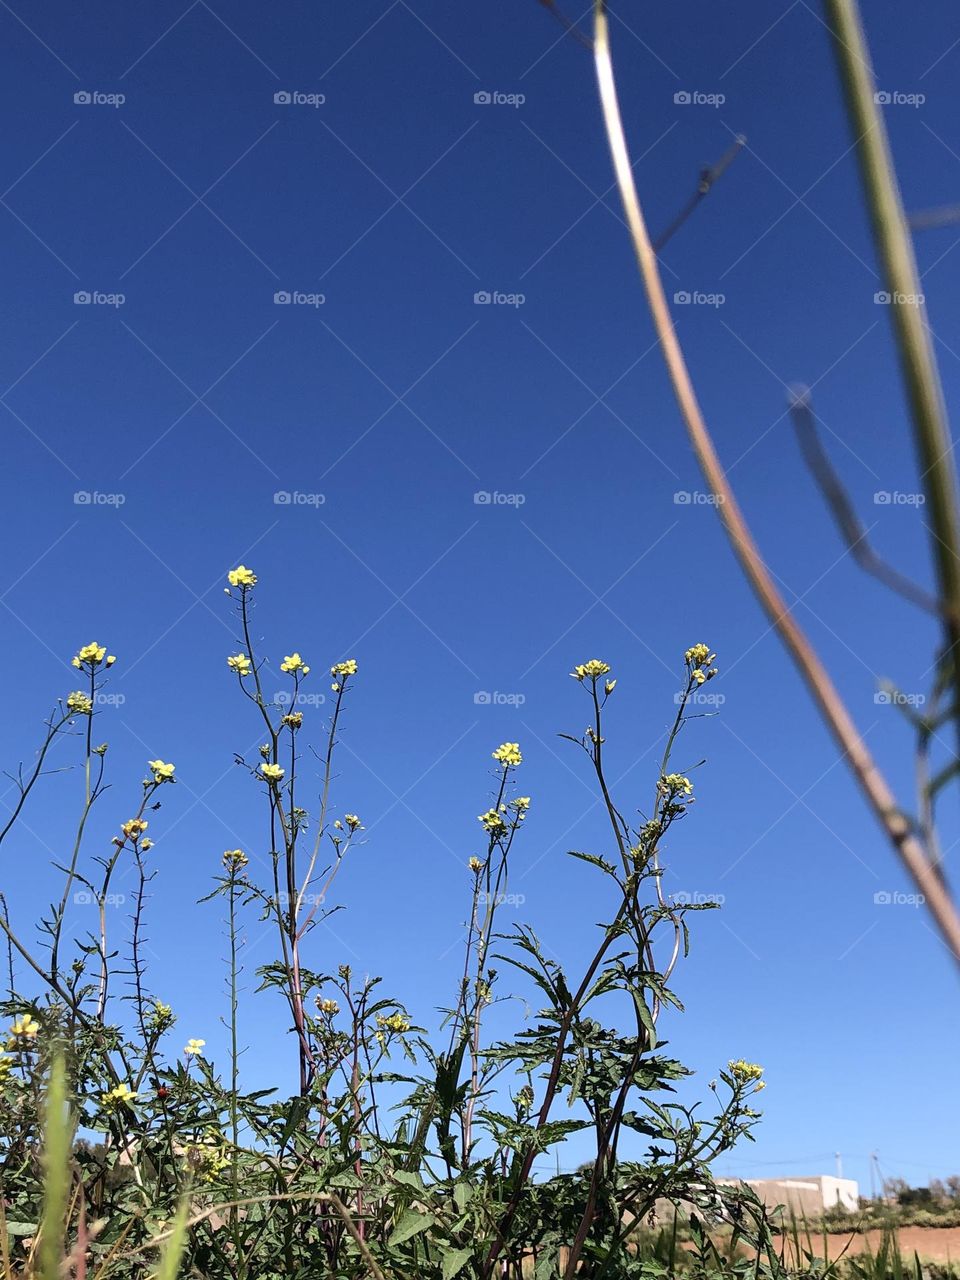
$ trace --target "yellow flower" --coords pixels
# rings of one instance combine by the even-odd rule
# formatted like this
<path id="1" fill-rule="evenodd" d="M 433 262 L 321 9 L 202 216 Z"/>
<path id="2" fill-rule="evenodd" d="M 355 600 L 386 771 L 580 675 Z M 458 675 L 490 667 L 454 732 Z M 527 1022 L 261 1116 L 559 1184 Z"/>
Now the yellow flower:
<path id="1" fill-rule="evenodd" d="M 13 1059 L 9 1056 L 3 1054 L 0 1058 L 0 1084 L 3 1084 L 9 1076 L 13 1065 Z"/>
<path id="2" fill-rule="evenodd" d="M 335 999 L 329 998 L 321 998 L 317 997 L 317 1006 L 320 1011 L 329 1015 L 333 1015 L 339 1012 L 339 1004 Z"/>
<path id="3" fill-rule="evenodd" d="M 361 823 L 359 818 L 356 814 L 344 814 L 344 821 L 351 834 L 361 828 Z"/>
<path id="4" fill-rule="evenodd" d="M 706 681 L 707 677 L 706 673 L 702 669 L 697 669 L 692 672 L 692 679 L 697 685 L 701 685 Z"/>
<path id="5" fill-rule="evenodd" d="M 520 821 L 524 820 L 530 805 L 530 797 L 517 797 L 511 802 L 509 807 L 515 810 Z"/>
<path id="6" fill-rule="evenodd" d="M 243 591 L 256 585 L 258 579 L 255 573 L 250 569 L 241 564 L 236 568 L 230 571 L 227 576 L 231 586 L 236 587 L 240 587 Z"/>
<path id="7" fill-rule="evenodd" d="M 518 743 L 505 742 L 492 753 L 492 757 L 500 763 L 508 767 L 513 766 L 519 766 L 522 762 L 522 756 Z"/>
<path id="8" fill-rule="evenodd" d="M 150 1027 L 158 1031 L 162 1031 L 169 1027 L 174 1021 L 173 1011 L 171 1006 L 156 998 L 147 1016 L 147 1022 Z"/>
<path id="9" fill-rule="evenodd" d="M 710 648 L 706 644 L 700 643 L 693 646 L 686 651 L 684 656 L 686 665 L 697 668 L 704 665 L 708 665 L 714 661 L 716 654 L 711 654 Z"/>
<path id="10" fill-rule="evenodd" d="M 153 772 L 153 779 L 156 784 L 160 784 L 174 781 L 175 764 L 170 763 L 166 763 L 159 759 L 148 761 L 148 768 Z"/>
<path id="11" fill-rule="evenodd" d="M 142 839 L 140 846 L 143 851 L 149 851 L 154 845 L 154 841 L 149 838 Z"/>
<path id="12" fill-rule="evenodd" d="M 739 1060 L 731 1060 L 728 1064 L 728 1068 L 735 1081 L 742 1084 L 760 1080 L 763 1074 L 764 1068 L 757 1064 Z"/>
<path id="13" fill-rule="evenodd" d="M 673 773 L 661 777 L 658 789 L 664 795 L 692 795 L 693 785 L 689 778 L 683 775 Z"/>
<path id="14" fill-rule="evenodd" d="M 287 656 L 280 665 L 281 671 L 292 674 L 300 673 L 304 676 L 310 672 L 310 667 L 304 663 L 299 653 L 296 652 L 291 655 Z"/>
<path id="15" fill-rule="evenodd" d="M 490 809 L 485 813 L 478 816 L 478 820 L 482 823 L 486 831 L 492 835 L 500 835 L 505 831 L 506 827 L 502 818 L 496 810 Z"/>
<path id="16" fill-rule="evenodd" d="M 105 1109 L 111 1110 L 121 1104 L 130 1105 L 138 1095 L 127 1084 L 123 1083 L 109 1091 L 101 1094 L 101 1102 Z"/>
<path id="17" fill-rule="evenodd" d="M 333 665 L 330 669 L 331 676 L 334 677 L 334 682 L 331 686 L 332 690 L 336 692 L 341 691 L 345 684 L 347 677 L 357 674 L 358 665 L 356 660 L 351 659 Z"/>
<path id="18" fill-rule="evenodd" d="M 93 704 L 89 696 L 81 691 L 74 691 L 69 694 L 66 700 L 66 705 L 68 710 L 76 714 L 88 715 L 92 714 Z"/>
<path id="19" fill-rule="evenodd" d="M 206 1043 L 204 1039 L 190 1038 L 184 1048 L 184 1053 L 189 1056 L 193 1055 L 202 1056 L 202 1051 Z"/>
<path id="20" fill-rule="evenodd" d="M 230 669 L 238 673 L 241 678 L 250 674 L 252 667 L 249 657 L 244 653 L 240 653 L 227 657 L 227 664 Z"/>
<path id="21" fill-rule="evenodd" d="M 77 668 L 87 665 L 92 669 L 97 667 L 107 655 L 106 647 L 100 645 L 95 642 L 91 643 L 82 647 L 71 661 L 73 666 Z M 108 661 L 108 665 L 112 664 L 113 659 Z"/>
<path id="22" fill-rule="evenodd" d="M 234 872 L 238 872 L 248 865 L 249 860 L 241 849 L 230 850 L 225 851 L 222 858 L 223 865 L 229 871 Z"/>
<path id="23" fill-rule="evenodd" d="M 263 777 L 270 782 L 275 784 L 280 782 L 284 776 L 285 771 L 281 766 L 271 763 L 263 763 L 260 767 Z"/>
<path id="24" fill-rule="evenodd" d="M 125 837 L 137 840 L 148 827 L 148 821 L 137 818 L 134 818 L 121 825 L 121 830 Z"/>
<path id="25" fill-rule="evenodd" d="M 468 864 L 469 869 L 475 873 L 473 874 L 480 874 L 484 864 L 480 858 L 474 856 L 469 859 Z"/>
<path id="26" fill-rule="evenodd" d="M 396 1013 L 388 1016 L 382 1015 L 377 1015 L 377 1023 L 382 1027 L 395 1032 L 403 1033 L 409 1030 L 410 1024 L 409 1020 L 402 1013 Z"/>
<path id="27" fill-rule="evenodd" d="M 11 1037 L 29 1040 L 36 1038 L 40 1028 L 39 1024 L 30 1013 L 25 1013 L 16 1018 L 10 1029 Z"/>
<path id="28" fill-rule="evenodd" d="M 285 714 L 281 719 L 281 723 L 294 729 L 298 729 L 302 726 L 303 720 L 303 713 L 298 711 Z"/>
<path id="29" fill-rule="evenodd" d="M 603 661 L 594 659 L 575 667 L 570 676 L 581 682 L 585 679 L 594 680 L 609 673 L 611 669 L 609 665 Z"/>

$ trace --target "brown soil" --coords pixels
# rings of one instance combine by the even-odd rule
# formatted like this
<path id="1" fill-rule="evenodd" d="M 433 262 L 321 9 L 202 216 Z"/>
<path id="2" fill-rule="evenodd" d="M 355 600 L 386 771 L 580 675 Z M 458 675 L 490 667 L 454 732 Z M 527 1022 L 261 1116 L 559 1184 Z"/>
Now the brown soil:
<path id="1" fill-rule="evenodd" d="M 960 1227 L 928 1227 L 904 1226 L 897 1229 L 897 1237 L 901 1253 L 905 1258 L 912 1258 L 915 1251 L 923 1260 L 943 1262 L 951 1260 L 960 1262 Z M 877 1230 L 865 1233 L 831 1234 L 826 1237 L 830 1260 L 834 1260 L 846 1249 L 848 1254 L 860 1253 L 868 1249 L 874 1253 L 880 1248 L 883 1234 Z M 823 1249 L 824 1236 L 814 1237 L 814 1250 Z"/>

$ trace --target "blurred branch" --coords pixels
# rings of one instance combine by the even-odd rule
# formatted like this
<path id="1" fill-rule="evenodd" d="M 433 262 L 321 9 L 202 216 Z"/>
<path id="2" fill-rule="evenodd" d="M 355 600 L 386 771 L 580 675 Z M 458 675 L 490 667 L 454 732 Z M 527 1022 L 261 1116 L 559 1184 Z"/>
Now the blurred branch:
<path id="1" fill-rule="evenodd" d="M 932 546 L 945 634 L 945 660 L 953 671 L 954 707 L 960 709 L 960 525 L 957 508 L 956 476 L 939 371 L 932 349 L 919 277 L 881 111 L 875 99 L 875 82 L 856 0 L 825 0 L 834 50 L 843 86 L 874 236 L 891 302 L 890 311 L 911 413 L 924 486 L 929 504 Z"/>
<path id="2" fill-rule="evenodd" d="M 713 186 L 729 167 L 746 144 L 746 137 L 742 134 L 737 136 L 734 142 L 717 163 L 713 166 L 702 169 L 697 188 L 686 204 L 667 227 L 653 243 L 654 251 L 659 254 L 668 242 L 687 220 L 710 191 Z"/>
<path id="3" fill-rule="evenodd" d="M 592 42 L 588 36 L 560 10 L 554 0 L 539 0 L 540 4 L 545 7 L 567 32 L 583 47 L 592 52 Z"/>
<path id="4" fill-rule="evenodd" d="M 595 29 L 594 56 L 602 111 L 616 177 L 632 242 L 671 383 L 694 449 L 711 490 L 718 499 L 717 509 L 733 548 L 754 591 L 798 669 L 870 805 L 921 894 L 955 960 L 960 964 L 960 915 L 871 756 L 821 660 L 790 611 L 766 567 L 719 460 L 710 432 L 706 426 L 672 321 L 656 257 L 637 192 L 624 131 L 611 58 L 605 0 L 594 0 Z"/>
<path id="5" fill-rule="evenodd" d="M 940 604 L 935 597 L 883 560 L 872 548 L 867 540 L 867 533 L 820 440 L 807 388 L 797 388 L 790 391 L 790 412 L 804 459 L 832 512 L 841 534 L 854 560 L 868 573 L 911 603 L 936 616 L 941 616 Z"/>

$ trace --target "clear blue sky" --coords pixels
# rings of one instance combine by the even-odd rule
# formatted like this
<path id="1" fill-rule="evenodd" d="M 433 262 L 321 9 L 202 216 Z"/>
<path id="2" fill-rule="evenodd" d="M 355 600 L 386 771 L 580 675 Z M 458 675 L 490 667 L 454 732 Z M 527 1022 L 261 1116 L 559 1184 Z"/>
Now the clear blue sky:
<path id="1" fill-rule="evenodd" d="M 741 1173 L 832 1171 L 835 1149 L 865 1185 L 871 1148 L 887 1171 L 917 1180 L 958 1171 L 954 1069 L 959 1049 L 956 973 L 920 909 L 874 903 L 876 892 L 910 891 L 736 569 L 711 508 L 673 497 L 703 489 L 658 359 L 614 193 L 588 58 L 537 3 L 235 4 L 158 0 L 147 9 L 112 0 L 93 6 L 3 4 L 0 368 L 3 444 L 4 767 L 29 758 L 48 705 L 75 685 L 68 658 L 94 636 L 119 656 L 110 688 L 125 700 L 102 715 L 113 789 L 99 807 L 92 853 L 132 808 L 148 756 L 175 761 L 180 782 L 153 823 L 157 837 L 151 983 L 182 1015 L 177 1033 L 221 1045 L 223 939 L 215 906 L 196 906 L 225 848 L 266 849 L 258 796 L 231 760 L 259 743 L 257 724 L 224 667 L 235 633 L 222 588 L 227 569 L 242 560 L 259 572 L 257 628 L 274 663 L 297 647 L 317 671 L 347 655 L 361 662 L 340 758 L 339 806 L 362 814 L 369 838 L 339 882 L 345 909 L 313 937 L 315 966 L 381 973 L 423 1021 L 450 998 L 492 748 L 519 739 L 533 808 L 515 859 L 516 910 L 576 972 L 605 908 L 596 880 L 564 850 L 605 847 L 606 834 L 580 761 L 555 735 L 586 723 L 571 665 L 602 656 L 620 678 L 607 735 L 623 808 L 646 805 L 685 647 L 703 638 L 720 653 L 722 715 L 692 725 L 677 763 L 706 758 L 696 810 L 669 846 L 670 891 L 724 895 L 725 911 L 695 918 L 694 952 L 675 983 L 690 1012 L 664 1028 L 704 1084 L 730 1056 L 765 1062 L 769 1081 L 759 1141 L 722 1166 Z M 725 295 L 722 305 L 677 305 L 676 318 L 722 454 L 771 565 L 832 668 L 872 748 L 910 798 L 911 736 L 896 712 L 873 701 L 879 677 L 925 692 L 936 635 L 850 563 L 802 466 L 785 416 L 785 383 L 812 382 L 831 451 L 881 551 L 927 579 L 923 513 L 873 496 L 918 489 L 903 403 L 826 33 L 814 2 L 747 0 L 734 10 L 698 0 L 685 8 L 620 6 L 612 27 L 638 181 L 654 228 L 665 225 L 738 132 L 749 147 L 663 256 L 669 290 Z M 960 27 L 954 5 L 937 0 L 913 23 L 889 0 L 869 5 L 869 31 L 882 90 L 927 99 L 886 109 L 909 208 L 958 200 Z M 52 777 L 4 854 L 3 885 L 20 924 L 48 901 L 81 792 L 80 774 Z M 958 400 L 960 232 L 926 231 L 917 245 L 949 398 Z M 283 1052 L 269 1005 L 251 996 L 245 1025 L 247 1082 L 274 1077 Z M 268 938 L 251 925 L 247 974 L 272 955 Z M 279 291 L 324 295 L 323 305 L 274 304 Z M 479 291 L 524 295 L 522 305 L 473 303 Z M 122 305 L 73 302 L 80 291 L 125 295 Z M 522 695 L 523 705 L 475 703 L 479 691 Z M 276 491 L 325 496 L 323 504 L 274 502 Z M 943 809 L 945 845 L 955 842 L 956 800 Z M 524 503 L 475 503 L 477 491 L 522 496 Z M 720 105 L 674 102 L 679 92 L 725 97 Z M 274 94 L 326 95 L 323 104 L 274 102 Z M 77 505 L 76 491 L 124 498 Z M 474 103 L 482 91 L 526 100 Z"/>

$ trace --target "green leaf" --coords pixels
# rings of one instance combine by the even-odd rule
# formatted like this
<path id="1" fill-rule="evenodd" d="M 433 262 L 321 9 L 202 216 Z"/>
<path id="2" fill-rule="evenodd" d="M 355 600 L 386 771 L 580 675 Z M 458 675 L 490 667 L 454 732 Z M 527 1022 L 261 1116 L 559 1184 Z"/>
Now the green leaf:
<path id="1" fill-rule="evenodd" d="M 388 1240 L 388 1246 L 393 1247 L 402 1243 L 432 1226 L 436 1223 L 436 1218 L 431 1214 L 425 1214 L 409 1208 L 401 1217 Z"/>
<path id="2" fill-rule="evenodd" d="M 473 1255 L 473 1250 L 469 1248 L 463 1248 L 443 1252 L 441 1267 L 442 1280 L 450 1280 L 457 1275 Z"/>

